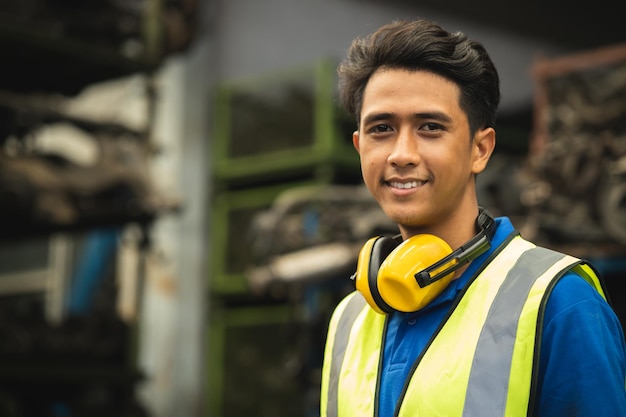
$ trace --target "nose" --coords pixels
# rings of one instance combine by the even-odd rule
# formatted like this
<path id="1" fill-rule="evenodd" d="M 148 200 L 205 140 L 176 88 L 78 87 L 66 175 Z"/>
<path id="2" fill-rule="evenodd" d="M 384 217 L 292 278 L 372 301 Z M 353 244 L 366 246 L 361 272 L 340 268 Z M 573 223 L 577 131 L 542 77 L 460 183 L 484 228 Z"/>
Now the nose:
<path id="1" fill-rule="evenodd" d="M 420 156 L 417 138 L 407 129 L 399 132 L 394 141 L 392 148 L 388 157 L 388 161 L 391 165 L 399 167 L 417 165 L 420 161 Z"/>

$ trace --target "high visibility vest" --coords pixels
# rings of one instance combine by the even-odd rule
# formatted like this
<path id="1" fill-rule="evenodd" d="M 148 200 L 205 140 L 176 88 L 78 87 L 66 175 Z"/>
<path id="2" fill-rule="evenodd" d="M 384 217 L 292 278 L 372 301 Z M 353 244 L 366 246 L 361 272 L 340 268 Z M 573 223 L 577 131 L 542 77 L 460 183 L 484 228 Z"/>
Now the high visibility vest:
<path id="1" fill-rule="evenodd" d="M 398 417 L 418 416 L 423 417 L 514 417 L 529 415 L 531 411 L 531 396 L 535 383 L 532 378 L 538 365 L 534 360 L 539 347 L 540 317 L 549 293 L 556 282 L 568 271 L 572 270 L 581 276 L 606 298 L 597 274 L 590 265 L 579 259 L 532 244 L 517 235 L 507 243 L 468 286 L 465 292 L 433 338 L 409 377 L 410 381 L 401 395 Z M 338 305 L 329 324 L 322 378 L 321 417 L 373 417 L 377 404 L 378 385 L 383 335 L 386 324 L 386 316 L 376 313 L 358 292 L 352 292 Z"/>

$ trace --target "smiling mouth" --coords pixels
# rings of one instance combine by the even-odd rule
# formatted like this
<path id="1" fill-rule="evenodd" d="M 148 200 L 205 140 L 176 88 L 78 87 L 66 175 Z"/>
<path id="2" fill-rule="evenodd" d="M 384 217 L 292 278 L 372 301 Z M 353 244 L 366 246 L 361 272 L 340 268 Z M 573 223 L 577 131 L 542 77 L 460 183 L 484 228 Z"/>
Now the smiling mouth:
<path id="1" fill-rule="evenodd" d="M 403 189 L 409 189 L 416 188 L 419 186 L 423 185 L 427 182 L 425 181 L 419 181 L 401 182 L 391 181 L 393 182 L 388 182 L 389 185 L 394 188 Z"/>

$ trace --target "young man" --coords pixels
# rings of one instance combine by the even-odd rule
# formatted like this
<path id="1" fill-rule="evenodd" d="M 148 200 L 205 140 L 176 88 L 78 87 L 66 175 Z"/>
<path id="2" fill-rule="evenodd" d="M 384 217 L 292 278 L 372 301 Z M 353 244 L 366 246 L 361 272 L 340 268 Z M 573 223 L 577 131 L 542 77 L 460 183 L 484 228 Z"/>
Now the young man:
<path id="1" fill-rule="evenodd" d="M 353 133 L 353 143 L 360 156 L 364 182 L 387 216 L 399 224 L 399 238 L 374 238 L 363 247 L 355 277 L 357 289 L 338 305 L 330 322 L 322 376 L 321 413 L 323 417 L 412 416 L 479 417 L 530 416 L 553 417 L 626 417 L 626 348 L 621 324 L 606 300 L 602 285 L 593 268 L 584 261 L 524 241 L 506 216 L 494 219 L 478 205 L 474 176 L 484 170 L 496 144 L 495 121 L 500 92 L 498 74 L 483 46 L 459 33 L 450 33 L 428 19 L 387 24 L 368 37 L 355 39 L 344 62 L 339 67 L 341 100 L 356 118 L 358 130 Z"/>

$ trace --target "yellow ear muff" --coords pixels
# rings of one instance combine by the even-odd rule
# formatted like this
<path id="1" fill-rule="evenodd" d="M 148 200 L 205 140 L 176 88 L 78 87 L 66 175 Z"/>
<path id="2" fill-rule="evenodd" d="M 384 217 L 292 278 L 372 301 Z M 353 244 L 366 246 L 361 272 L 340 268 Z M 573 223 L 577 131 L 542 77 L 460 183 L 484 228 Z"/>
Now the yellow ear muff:
<path id="1" fill-rule="evenodd" d="M 415 275 L 419 272 L 424 270 L 452 253 L 451 247 L 443 240 L 436 236 L 428 234 L 419 234 L 411 237 L 404 241 L 387 256 L 380 266 L 378 273 L 378 289 L 382 298 L 396 310 L 404 312 L 413 312 L 422 308 L 432 301 L 449 283 L 454 275 L 454 271 L 422 288 L 416 281 Z M 431 272 L 433 276 L 459 261 L 454 258 Z"/>
<path id="2" fill-rule="evenodd" d="M 429 270 L 430 275 L 434 276 L 458 262 L 458 258 L 452 257 L 448 262 L 444 259 L 452 253 L 451 247 L 443 240 L 434 235 L 423 234 L 412 237 L 400 243 L 399 238 L 383 237 L 375 237 L 368 240 L 362 248 L 359 254 L 357 268 L 354 276 L 356 288 L 364 297 L 370 306 L 380 314 L 390 313 L 394 311 L 411 312 L 421 309 L 433 300 L 448 284 L 454 276 L 453 271 L 423 287 L 418 284 L 416 274 L 425 270 Z M 437 262 L 442 263 L 434 269 L 429 268 Z"/>
<path id="3" fill-rule="evenodd" d="M 496 228 L 496 223 L 492 216 L 483 208 L 479 206 L 479 214 L 476 221 L 476 226 L 479 232 L 454 252 L 445 241 L 436 236 L 428 234 L 415 235 L 402 242 L 399 237 L 373 237 L 362 247 L 358 259 L 357 270 L 353 277 L 356 282 L 356 287 L 375 311 L 382 314 L 395 311 L 410 312 L 418 311 L 429 303 L 447 286 L 454 276 L 454 272 L 482 254 L 489 250 Z"/>
<path id="4" fill-rule="evenodd" d="M 379 236 L 369 239 L 361 249 L 359 254 L 356 272 L 354 276 L 356 288 L 364 297 L 370 306 L 376 311 L 381 314 L 393 312 L 393 308 L 382 299 L 378 290 L 378 271 L 381 264 L 386 258 L 398 245 L 398 241 L 392 238 Z"/>

